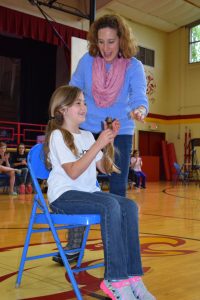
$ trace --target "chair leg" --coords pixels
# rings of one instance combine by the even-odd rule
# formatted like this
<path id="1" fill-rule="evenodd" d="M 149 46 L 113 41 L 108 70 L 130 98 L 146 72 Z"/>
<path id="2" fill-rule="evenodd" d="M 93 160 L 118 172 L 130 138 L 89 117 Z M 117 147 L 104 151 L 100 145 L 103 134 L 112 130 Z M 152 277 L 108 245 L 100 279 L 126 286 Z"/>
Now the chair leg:
<path id="1" fill-rule="evenodd" d="M 84 252 L 86 245 L 88 236 L 90 229 L 91 226 L 89 224 L 87 227 L 86 225 L 84 236 L 83 234 L 83 238 L 81 248 L 80 254 L 76 265 L 78 267 L 82 266 L 81 265 L 84 254 Z"/>
<path id="2" fill-rule="evenodd" d="M 51 231 L 57 246 L 59 252 L 63 262 L 68 275 L 71 283 L 73 287 L 75 293 L 78 300 L 82 300 L 83 299 L 82 297 L 76 281 L 74 275 L 74 274 L 68 261 L 65 254 L 64 250 L 62 246 L 57 232 L 52 222 L 51 218 L 48 219 Z"/>
<path id="3" fill-rule="evenodd" d="M 82 297 L 76 281 L 72 270 L 71 269 L 70 265 L 67 259 L 63 249 L 61 245 L 57 244 L 58 249 L 64 264 L 66 270 L 68 275 L 74 291 L 78 300 L 83 300 L 83 298 Z"/>
<path id="4" fill-rule="evenodd" d="M 33 225 L 34 221 L 34 217 L 37 209 L 37 206 L 35 202 L 34 203 L 31 215 L 29 224 L 27 233 L 23 250 L 21 259 L 18 273 L 16 283 L 16 285 L 17 289 L 20 285 L 23 272 L 26 259 L 29 245 L 32 232 Z"/>

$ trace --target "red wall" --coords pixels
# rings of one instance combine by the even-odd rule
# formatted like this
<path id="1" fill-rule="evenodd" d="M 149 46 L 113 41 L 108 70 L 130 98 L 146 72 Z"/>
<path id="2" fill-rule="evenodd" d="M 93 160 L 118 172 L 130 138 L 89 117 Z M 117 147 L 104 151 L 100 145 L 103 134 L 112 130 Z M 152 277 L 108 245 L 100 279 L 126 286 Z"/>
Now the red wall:
<path id="1" fill-rule="evenodd" d="M 147 176 L 147 182 L 155 181 L 159 181 L 160 179 L 160 157 L 158 156 L 142 156 L 143 165 L 142 166 L 142 170 Z"/>

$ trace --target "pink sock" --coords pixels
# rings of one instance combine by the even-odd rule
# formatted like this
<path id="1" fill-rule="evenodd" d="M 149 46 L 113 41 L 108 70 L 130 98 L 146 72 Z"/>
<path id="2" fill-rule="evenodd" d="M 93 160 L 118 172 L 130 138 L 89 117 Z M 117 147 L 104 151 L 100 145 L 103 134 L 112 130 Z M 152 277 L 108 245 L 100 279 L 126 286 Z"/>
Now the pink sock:
<path id="1" fill-rule="evenodd" d="M 121 287 L 130 285 L 130 283 L 129 279 L 123 279 L 125 280 L 113 281 L 112 280 L 112 285 L 117 288 L 120 288 Z"/>
<path id="2" fill-rule="evenodd" d="M 141 277 L 139 276 L 134 276 L 129 278 L 130 283 L 133 282 L 137 282 L 141 280 Z"/>

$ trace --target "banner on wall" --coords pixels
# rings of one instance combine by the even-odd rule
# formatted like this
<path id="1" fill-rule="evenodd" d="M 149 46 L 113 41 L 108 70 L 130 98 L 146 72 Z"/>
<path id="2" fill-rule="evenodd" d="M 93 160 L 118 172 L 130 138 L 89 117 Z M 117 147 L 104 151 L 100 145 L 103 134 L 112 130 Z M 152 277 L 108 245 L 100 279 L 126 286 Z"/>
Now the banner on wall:
<path id="1" fill-rule="evenodd" d="M 156 99 L 156 83 L 154 74 L 154 70 L 151 68 L 147 68 L 149 67 L 145 66 L 145 71 L 147 83 L 147 94 L 148 98 L 151 103 L 154 103 Z"/>

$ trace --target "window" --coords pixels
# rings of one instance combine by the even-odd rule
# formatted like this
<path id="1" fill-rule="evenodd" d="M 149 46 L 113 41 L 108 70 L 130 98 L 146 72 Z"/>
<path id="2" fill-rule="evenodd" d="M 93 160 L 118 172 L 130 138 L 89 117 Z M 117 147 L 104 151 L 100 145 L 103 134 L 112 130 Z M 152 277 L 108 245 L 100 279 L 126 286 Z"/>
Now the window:
<path id="1" fill-rule="evenodd" d="M 152 50 L 139 46 L 139 50 L 136 57 L 145 65 L 147 65 L 153 67 L 154 67 L 155 53 L 155 52 L 156 51 Z"/>
<path id="2" fill-rule="evenodd" d="M 189 47 L 189 62 L 191 63 L 195 63 L 200 62 L 200 24 L 199 24 L 190 28 L 190 32 Z"/>

